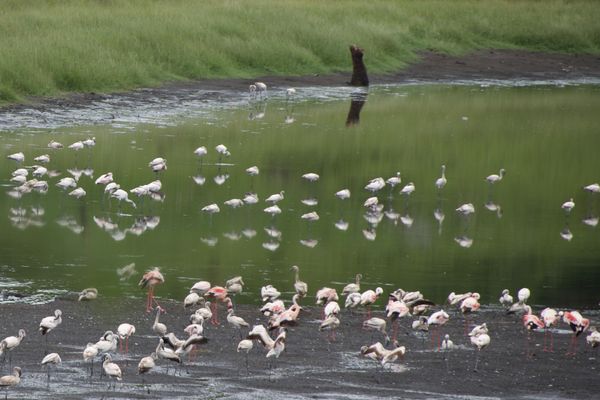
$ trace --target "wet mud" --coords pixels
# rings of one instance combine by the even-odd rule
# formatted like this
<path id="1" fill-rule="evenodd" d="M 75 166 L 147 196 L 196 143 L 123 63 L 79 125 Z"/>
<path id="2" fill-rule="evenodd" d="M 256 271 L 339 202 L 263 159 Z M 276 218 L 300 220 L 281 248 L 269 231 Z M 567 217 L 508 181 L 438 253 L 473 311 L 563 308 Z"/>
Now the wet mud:
<path id="1" fill-rule="evenodd" d="M 565 355 L 572 335 L 567 325 L 562 324 L 553 330 L 554 352 L 544 351 L 544 332 L 534 332 L 529 339 L 518 315 L 507 315 L 498 307 L 489 306 L 465 319 L 462 314 L 447 308 L 452 319 L 437 332 L 418 333 L 409 328 L 413 319 L 402 319 L 398 331 L 398 343 L 408 348 L 405 357 L 382 369 L 376 362 L 360 355 L 360 347 L 385 340 L 382 334 L 361 329 L 366 311 L 342 312 L 334 341 L 318 330 L 321 310 L 305 299 L 303 303 L 307 308 L 297 325 L 289 327 L 285 351 L 278 360 L 266 359 L 266 350 L 257 341 L 248 356 L 248 370 L 245 355 L 235 352 L 241 333 L 227 324 L 223 308 L 220 304 L 220 325 L 205 324 L 205 335 L 210 341 L 200 347 L 195 359 L 176 367 L 166 360 L 158 360 L 156 368 L 143 376 L 137 375 L 137 362 L 156 348 L 159 339 L 151 330 L 154 314 L 144 312 L 144 299 L 106 300 L 100 299 L 86 304 L 69 299 L 58 300 L 44 305 L 0 304 L 2 320 L 1 336 L 15 335 L 21 327 L 28 332 L 21 345 L 12 352 L 12 365 L 23 368 L 22 384 L 8 391 L 8 398 L 27 399 L 46 398 L 50 395 L 64 399 L 131 398 L 163 399 L 196 398 L 268 399 L 281 398 L 353 399 L 384 398 L 428 399 L 433 398 L 461 398 L 574 399 L 597 398 L 600 385 L 598 378 L 600 364 L 598 350 L 585 345 L 585 335 L 579 336 L 576 356 Z M 129 341 L 129 354 L 114 353 L 112 358 L 123 370 L 123 381 L 116 384 L 115 390 L 108 390 L 109 379 L 99 377 L 100 363 L 96 360 L 93 377 L 90 381 L 89 364 L 83 361 L 82 352 L 87 342 L 96 342 L 107 329 L 115 330 L 122 321 L 134 324 L 138 332 Z M 45 341 L 37 330 L 40 319 L 53 313 L 57 307 L 63 311 L 63 323 L 49 334 L 47 352 L 59 352 L 64 363 L 52 369 L 49 386 L 45 369 L 39 364 L 45 353 Z M 160 318 L 181 339 L 192 310 L 184 310 L 180 302 L 161 301 L 167 312 Z M 490 330 L 491 344 L 478 355 L 465 333 L 465 324 L 472 326 L 486 321 Z M 266 323 L 267 318 L 261 315 L 256 306 L 240 305 L 236 312 L 251 324 Z M 447 332 L 458 348 L 440 352 L 432 341 L 432 336 L 443 337 Z M 595 324 L 600 317 L 598 311 L 586 311 L 585 315 Z M 2 376 L 10 371 L 7 360 L 1 367 Z M 374 311 L 374 316 L 383 317 L 383 312 Z M 388 333 L 392 336 L 392 328 L 388 323 Z"/>

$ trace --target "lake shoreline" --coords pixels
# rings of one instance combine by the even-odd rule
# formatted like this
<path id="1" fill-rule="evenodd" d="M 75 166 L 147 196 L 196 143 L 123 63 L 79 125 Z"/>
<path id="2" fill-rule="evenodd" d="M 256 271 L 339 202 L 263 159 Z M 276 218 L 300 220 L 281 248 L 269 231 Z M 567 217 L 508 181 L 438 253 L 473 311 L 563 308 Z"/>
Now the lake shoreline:
<path id="1" fill-rule="evenodd" d="M 369 74 L 371 85 L 411 83 L 415 82 L 428 83 L 479 80 L 574 80 L 586 78 L 600 78 L 600 56 L 591 54 L 567 54 L 536 52 L 521 50 L 482 50 L 462 56 L 453 56 L 431 51 L 422 52 L 420 60 L 395 73 L 385 74 Z M 0 116 L 4 113 L 17 113 L 21 110 L 32 108 L 41 112 L 57 108 L 71 108 L 84 107 L 110 97 L 134 97 L 140 101 L 172 96 L 179 92 L 206 91 L 200 95 L 212 99 L 215 91 L 228 91 L 247 92 L 249 84 L 255 81 L 262 81 L 268 84 L 270 91 L 281 90 L 290 87 L 307 87 L 318 86 L 331 87 L 346 86 L 350 78 L 350 71 L 328 75 L 290 76 L 262 76 L 251 79 L 236 78 L 228 79 L 213 79 L 171 82 L 152 88 L 142 88 L 129 91 L 106 94 L 96 93 L 75 93 L 67 94 L 63 97 L 29 98 L 27 103 L 6 104 L 0 107 Z M 368 52 L 364 60 L 369 69 Z"/>
<path id="2" fill-rule="evenodd" d="M 573 357 L 564 355 L 572 335 L 567 325 L 560 323 L 554 334 L 554 352 L 543 352 L 544 332 L 533 332 L 529 340 L 518 315 L 508 315 L 498 306 L 485 306 L 466 321 L 470 326 L 484 322 L 490 327 L 491 345 L 480 353 L 478 372 L 474 371 L 477 353 L 465 335 L 465 318 L 452 307 L 445 307 L 451 318 L 438 334 L 449 333 L 458 348 L 446 353 L 432 350 L 431 336 L 417 334 L 410 329 L 411 318 L 401 319 L 398 342 L 408 348 L 405 358 L 382 371 L 374 362 L 360 355 L 361 346 L 383 341 L 383 336 L 360 328 L 366 311 L 360 310 L 352 315 L 344 310 L 340 317 L 341 323 L 334 341 L 329 342 L 325 333 L 318 331 L 321 310 L 310 296 L 301 302 L 306 308 L 296 326 L 289 327 L 285 351 L 273 366 L 265 356 L 266 352 L 257 341 L 249 356 L 247 373 L 244 356 L 234 351 L 241 335 L 226 323 L 223 304 L 219 305 L 220 326 L 205 324 L 205 335 L 210 341 L 202 346 L 196 359 L 176 371 L 164 360 L 158 360 L 156 368 L 142 379 L 136 372 L 138 360 L 155 350 L 157 339 L 151 331 L 155 313 L 144 313 L 144 299 L 105 299 L 101 297 L 95 301 L 83 304 L 68 296 L 45 305 L 0 304 L 3 321 L 2 337 L 15 334 L 21 327 L 28 331 L 24 341 L 12 354 L 12 363 L 23 368 L 22 382 L 18 388 L 9 390 L 9 398 L 44 398 L 48 395 L 45 370 L 39 365 L 44 353 L 44 340 L 37 330 L 38 322 L 57 308 L 63 311 L 63 323 L 48 336 L 48 352 L 59 352 L 64 362 L 51 377 L 50 392 L 64 399 L 87 398 L 188 398 L 191 393 L 203 393 L 204 398 L 399 398 L 512 398 L 551 398 L 570 399 L 593 398 L 597 393 L 597 371 L 600 366 L 598 352 L 585 345 L 585 334 L 578 337 L 578 353 Z M 138 329 L 129 343 L 130 356 L 117 354 L 113 357 L 123 370 L 123 383 L 117 385 L 117 390 L 106 397 L 107 380 L 98 381 L 99 362 L 96 362 L 93 382 L 88 381 L 89 367 L 82 360 L 81 353 L 86 343 L 95 341 L 108 329 L 114 330 L 122 322 L 133 323 Z M 180 301 L 158 299 L 167 311 L 160 319 L 181 338 L 191 310 L 184 310 Z M 257 306 L 239 305 L 235 312 L 251 324 L 266 323 L 267 318 L 260 315 Z M 383 317 L 383 302 L 381 298 L 373 310 L 374 316 Z M 598 311 L 582 311 L 594 323 L 599 319 Z M 2 376 L 8 372 L 8 365 L 2 365 Z M 533 310 L 539 313 L 541 306 Z"/>

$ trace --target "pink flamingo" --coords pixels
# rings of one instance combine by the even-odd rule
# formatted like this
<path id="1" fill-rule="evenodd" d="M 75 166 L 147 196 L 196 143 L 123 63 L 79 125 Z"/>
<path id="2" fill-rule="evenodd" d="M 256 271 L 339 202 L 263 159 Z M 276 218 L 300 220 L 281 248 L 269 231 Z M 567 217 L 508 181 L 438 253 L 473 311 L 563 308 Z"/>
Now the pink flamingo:
<path id="1" fill-rule="evenodd" d="M 143 276 L 138 285 L 142 287 L 142 289 L 148 289 L 148 294 L 146 306 L 146 312 L 150 312 L 153 308 L 152 305 L 153 301 L 158 307 L 162 308 L 158 302 L 154 298 L 154 288 L 156 285 L 164 283 L 164 278 L 157 266 L 151 270 L 147 271 Z"/>
<path id="2" fill-rule="evenodd" d="M 227 289 L 223 287 L 219 286 L 215 286 L 206 291 L 205 297 L 223 302 L 223 303 L 227 303 L 228 298 L 229 300 Z M 215 300 L 214 302 L 211 302 L 211 308 L 212 314 L 211 323 L 214 325 L 219 325 L 217 304 Z"/>
<path id="3" fill-rule="evenodd" d="M 550 330 L 551 326 L 559 322 L 560 318 L 563 314 L 563 312 L 558 312 L 554 309 L 550 308 L 545 308 L 541 313 L 541 317 L 544 322 L 545 326 L 544 335 L 544 346 L 543 351 L 545 352 L 550 351 L 548 352 L 553 352 L 553 334 L 551 330 Z M 550 349 L 547 348 L 547 335 L 549 331 L 550 333 Z"/>
<path id="4" fill-rule="evenodd" d="M 584 318 L 578 311 L 572 311 L 568 312 L 564 312 L 563 317 L 563 321 L 569 325 L 573 331 L 572 339 L 568 349 L 566 355 L 575 355 L 577 351 L 577 343 L 576 339 L 582 332 L 586 331 L 589 327 L 590 323 L 589 319 Z"/>
<path id="5" fill-rule="evenodd" d="M 449 316 L 443 309 L 434 313 L 429 317 L 427 321 L 428 325 L 432 325 L 435 326 L 435 329 L 431 336 L 432 348 L 434 343 L 436 343 L 436 347 L 440 348 L 439 347 L 440 339 L 439 331 L 439 327 L 445 324 L 449 320 Z M 436 337 L 437 335 L 437 339 L 433 339 Z"/>
<path id="6" fill-rule="evenodd" d="M 480 297 L 479 293 L 471 293 L 471 296 L 467 297 L 461 302 L 460 306 L 460 310 L 465 316 L 465 335 L 467 335 L 469 325 L 468 318 L 466 314 L 471 313 L 476 311 L 480 308 L 480 304 L 478 301 Z"/>
<path id="7" fill-rule="evenodd" d="M 366 319 L 372 318 L 371 317 L 371 305 L 376 302 L 379 296 L 383 293 L 383 289 L 381 287 L 377 287 L 375 291 L 371 290 L 367 290 L 361 294 L 361 300 L 360 305 L 362 306 L 366 306 L 368 311 Z"/>
<path id="8" fill-rule="evenodd" d="M 530 351 L 531 331 L 545 328 L 545 324 L 540 318 L 533 314 L 530 306 L 526 305 L 525 310 L 526 314 L 522 318 L 523 324 L 527 331 L 527 349 L 526 354 L 527 358 L 531 358 L 533 354 Z"/>

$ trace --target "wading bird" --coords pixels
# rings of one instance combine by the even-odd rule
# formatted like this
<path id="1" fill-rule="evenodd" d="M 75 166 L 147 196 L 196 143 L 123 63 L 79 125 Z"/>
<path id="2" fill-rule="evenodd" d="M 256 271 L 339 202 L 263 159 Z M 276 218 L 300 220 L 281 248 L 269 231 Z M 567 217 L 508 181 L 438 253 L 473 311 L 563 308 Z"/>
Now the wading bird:
<path id="1" fill-rule="evenodd" d="M 52 365 L 56 366 L 62 362 L 61 358 L 58 353 L 51 353 L 47 355 L 46 355 L 41 362 L 41 366 L 46 366 L 47 372 L 47 380 L 49 386 L 50 378 L 50 366 Z"/>
<path id="2" fill-rule="evenodd" d="M 7 399 L 8 389 L 10 387 L 16 386 L 20 383 L 21 373 L 21 368 L 19 367 L 14 367 L 13 369 L 13 373 L 10 375 L 8 375 L 0 377 L 0 388 L 4 388 L 6 392 L 5 393 L 5 400 Z"/>
<path id="3" fill-rule="evenodd" d="M 298 296 L 302 298 L 306 296 L 308 289 L 306 282 L 301 281 L 299 278 L 299 274 L 300 268 L 296 265 L 295 265 L 291 267 L 291 270 L 295 272 L 295 277 L 294 288 Z"/>
<path id="4" fill-rule="evenodd" d="M 441 177 L 436 180 L 435 183 L 436 188 L 439 190 L 443 189 L 447 182 L 445 175 L 446 166 L 442 164 L 441 169 L 441 173 L 442 173 Z"/>
<path id="5" fill-rule="evenodd" d="M 11 336 L 7 337 L 0 342 L 0 353 L 3 357 L 3 364 L 6 358 L 6 353 L 8 353 L 9 363 L 9 369 L 12 364 L 12 351 L 19 346 L 23 339 L 26 335 L 26 331 L 24 329 L 20 329 L 17 336 Z"/>
<path id="6" fill-rule="evenodd" d="M 120 368 L 117 364 L 112 362 L 112 358 L 109 354 L 105 354 L 103 360 L 103 368 L 106 375 L 115 380 L 113 388 L 117 389 L 116 388 L 116 381 L 122 381 L 122 373 Z M 109 386 L 110 389 L 110 383 Z"/>
<path id="7" fill-rule="evenodd" d="M 154 289 L 156 285 L 164 283 L 164 278 L 158 267 L 155 267 L 144 274 L 142 278 L 138 284 L 142 289 L 148 289 L 147 301 L 146 306 L 146 312 L 150 312 L 152 309 L 152 305 L 153 301 L 159 308 L 160 304 L 154 299 Z"/>
<path id="8" fill-rule="evenodd" d="M 499 174 L 492 174 L 486 177 L 485 179 L 489 184 L 493 184 L 498 182 L 503 179 L 504 175 L 505 175 L 506 171 L 503 167 L 499 170 Z"/>

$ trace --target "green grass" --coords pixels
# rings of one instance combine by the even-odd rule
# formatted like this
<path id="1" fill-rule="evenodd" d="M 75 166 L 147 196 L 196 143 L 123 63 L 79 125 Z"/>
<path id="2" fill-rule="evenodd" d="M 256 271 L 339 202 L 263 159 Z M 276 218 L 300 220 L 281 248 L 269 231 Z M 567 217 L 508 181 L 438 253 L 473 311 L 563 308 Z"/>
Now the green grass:
<path id="1" fill-rule="evenodd" d="M 595 1 L 405 1 L 324 1 L 218 0 L 212 1 L 180 0 L 164 1 L 4 0 L 0 7 L 0 102 L 20 101 L 29 96 L 59 95 L 67 92 L 112 91 L 157 84 L 167 81 L 204 78 L 249 77 L 272 74 L 293 75 L 346 71 L 350 69 L 348 44 L 355 43 L 366 49 L 366 59 L 371 73 L 398 70 L 418 57 L 418 51 L 426 49 L 459 54 L 482 48 L 504 48 L 577 53 L 600 53 L 600 8 Z"/>

